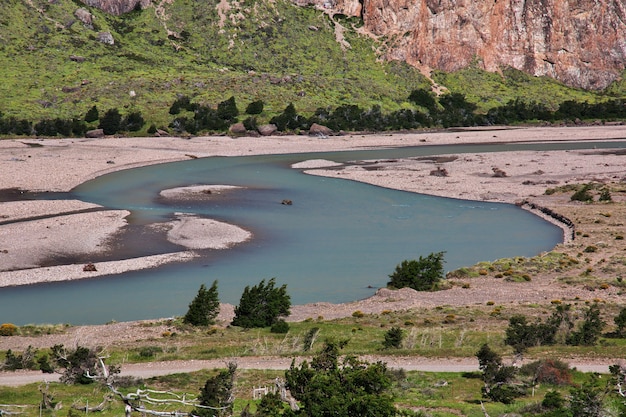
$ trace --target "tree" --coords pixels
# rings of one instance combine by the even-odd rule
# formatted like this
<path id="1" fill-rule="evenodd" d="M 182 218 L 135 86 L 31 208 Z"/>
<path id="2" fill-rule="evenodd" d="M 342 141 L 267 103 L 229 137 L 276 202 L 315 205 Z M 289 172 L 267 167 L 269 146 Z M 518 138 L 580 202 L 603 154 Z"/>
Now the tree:
<path id="1" fill-rule="evenodd" d="M 133 132 L 141 130 L 145 124 L 145 121 L 140 111 L 134 111 L 129 114 L 125 117 L 121 123 L 122 130 Z"/>
<path id="2" fill-rule="evenodd" d="M 99 113 L 97 108 L 94 104 L 86 114 L 84 118 L 84 121 L 88 123 L 94 122 L 98 120 L 99 118 Z"/>
<path id="3" fill-rule="evenodd" d="M 217 107 L 217 114 L 219 118 L 230 123 L 234 123 L 237 121 L 237 117 L 239 113 L 234 96 L 232 96 L 226 100 L 219 103 Z"/>
<path id="4" fill-rule="evenodd" d="M 595 303 L 584 312 L 583 322 L 579 325 L 578 330 L 571 333 L 567 340 L 567 344 L 571 345 L 592 346 L 596 344 L 606 323 L 601 319 L 599 306 Z"/>
<path id="5" fill-rule="evenodd" d="M 273 117 L 270 121 L 270 123 L 276 125 L 279 131 L 293 130 L 302 129 L 308 129 L 309 125 L 307 120 L 304 116 L 298 115 L 294 105 L 291 102 L 284 110 L 280 115 Z"/>
<path id="6" fill-rule="evenodd" d="M 67 349 L 62 345 L 56 345 L 51 348 L 51 354 L 54 364 L 61 368 L 65 369 L 60 379 L 62 383 L 71 384 L 90 384 L 94 382 L 96 377 L 101 377 L 103 371 L 100 366 L 97 351 L 79 345 L 74 349 Z M 119 369 L 109 371 L 112 373 L 118 373 Z"/>
<path id="7" fill-rule="evenodd" d="M 538 320 L 536 323 L 527 323 L 526 317 L 522 315 L 514 315 L 509 320 L 509 325 L 506 330 L 505 344 L 512 346 L 517 354 L 521 354 L 530 347 L 542 345 L 549 345 L 554 344 L 557 331 L 560 323 L 554 320 L 548 320 L 545 324 Z"/>
<path id="8" fill-rule="evenodd" d="M 100 121 L 99 128 L 103 129 L 105 135 L 112 135 L 118 132 L 120 129 L 122 118 L 117 108 L 112 108 L 114 109 L 109 109 L 101 119 Z"/>
<path id="9" fill-rule="evenodd" d="M 245 113 L 250 115 L 254 115 L 261 114 L 264 108 L 264 102 L 261 100 L 250 102 L 246 108 Z"/>
<path id="10" fill-rule="evenodd" d="M 295 366 L 295 359 L 285 374 L 288 388 L 295 399 L 300 402 L 302 408 L 293 414 L 314 417 L 331 415 L 341 417 L 363 416 L 386 417 L 396 416 L 396 411 L 390 391 L 391 385 L 391 379 L 385 363 L 381 362 L 371 363 L 363 362 L 352 356 L 345 357 L 340 365 L 339 351 L 347 342 L 326 341 L 320 353 L 313 358 L 310 364 L 305 360 L 300 366 Z"/>
<path id="11" fill-rule="evenodd" d="M 599 417 L 604 415 L 603 410 L 603 401 L 605 394 L 606 394 L 602 388 L 597 385 L 598 377 L 592 375 L 591 380 L 584 383 L 581 386 L 570 389 L 570 402 L 569 406 L 572 417 Z"/>
<path id="12" fill-rule="evenodd" d="M 400 348 L 405 335 L 403 330 L 398 327 L 393 327 L 386 332 L 385 332 L 383 344 L 384 348 Z"/>
<path id="13" fill-rule="evenodd" d="M 614 318 L 614 322 L 617 328 L 615 332 L 615 334 L 619 337 L 625 337 L 626 335 L 626 307 L 622 308 L 619 314 Z"/>
<path id="14" fill-rule="evenodd" d="M 217 286 L 217 281 L 214 281 L 211 287 L 207 290 L 204 284 L 201 285 L 196 296 L 189 305 L 188 310 L 183 319 L 183 322 L 195 326 L 208 326 L 214 324 L 220 308 Z"/>
<path id="15" fill-rule="evenodd" d="M 206 417 L 227 416 L 232 414 L 232 407 L 234 399 L 232 394 L 237 366 L 234 362 L 229 362 L 226 370 L 221 370 L 217 375 L 207 380 L 199 395 L 198 399 L 201 407 L 196 407 L 192 414 L 201 417 Z"/>
<path id="16" fill-rule="evenodd" d="M 393 274 L 389 275 L 391 279 L 387 284 L 389 287 L 398 288 L 410 287 L 418 291 L 430 291 L 435 289 L 440 280 L 444 278 L 443 262 L 444 252 L 432 253 L 425 258 L 420 256 L 418 260 L 404 260 L 401 264 L 397 266 Z"/>
<path id="17" fill-rule="evenodd" d="M 479 362 L 479 368 L 482 372 L 482 378 L 484 385 L 481 390 L 483 397 L 506 404 L 512 403 L 516 397 L 523 395 L 523 391 L 513 384 L 517 371 L 515 367 L 503 365 L 501 357 L 486 344 L 483 344 L 476 354 Z"/>
<path id="18" fill-rule="evenodd" d="M 408 98 L 412 102 L 417 105 L 425 108 L 432 112 L 436 111 L 437 105 L 434 94 L 430 91 L 425 89 L 417 89 L 412 91 Z"/>
<path id="19" fill-rule="evenodd" d="M 246 328 L 263 327 L 268 327 L 275 323 L 279 317 L 287 317 L 290 313 L 291 301 L 286 289 L 286 285 L 283 285 L 279 288 L 275 288 L 275 278 L 271 278 L 266 285 L 264 279 L 257 285 L 253 287 L 246 286 L 241 297 L 239 305 L 235 309 L 235 317 L 232 322 L 232 325 Z"/>

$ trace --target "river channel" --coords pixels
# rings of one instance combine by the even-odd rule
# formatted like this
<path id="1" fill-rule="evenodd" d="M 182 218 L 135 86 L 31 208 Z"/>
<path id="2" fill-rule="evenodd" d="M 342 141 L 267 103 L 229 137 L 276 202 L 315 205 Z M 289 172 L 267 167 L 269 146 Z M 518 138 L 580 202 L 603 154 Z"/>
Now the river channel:
<path id="1" fill-rule="evenodd" d="M 562 230 L 526 211 L 512 205 L 434 197 L 388 189 L 346 180 L 311 176 L 290 167 L 294 163 L 311 159 L 324 159 L 340 162 L 359 160 L 423 156 L 435 154 L 494 151 L 576 149 L 626 146 L 626 142 L 596 142 L 592 143 L 570 143 L 446 146 L 430 146 L 379 150 L 237 157 L 213 157 L 144 167 L 107 174 L 81 185 L 63 197 L 92 202 L 110 208 L 131 210 L 129 221 L 137 233 L 126 248 L 129 252 L 183 250 L 168 243 L 140 238 L 143 225 L 170 220 L 174 213 L 190 213 L 238 225 L 252 232 L 254 239 L 227 250 L 203 250 L 194 261 L 97 279 L 0 289 L 0 316 L 4 322 L 90 324 L 183 315 L 201 283 L 208 285 L 217 279 L 221 301 L 237 304 L 244 287 L 275 277 L 278 285 L 286 284 L 294 304 L 322 301 L 344 302 L 368 297 L 388 282 L 388 276 L 401 261 L 444 250 L 446 271 L 481 261 L 514 256 L 532 256 L 551 249 L 562 240 Z M 229 185 L 242 187 L 223 199 L 192 202 L 162 199 L 159 195 L 161 190 L 190 185 Z M 280 204 L 283 199 L 292 200 L 292 205 Z"/>

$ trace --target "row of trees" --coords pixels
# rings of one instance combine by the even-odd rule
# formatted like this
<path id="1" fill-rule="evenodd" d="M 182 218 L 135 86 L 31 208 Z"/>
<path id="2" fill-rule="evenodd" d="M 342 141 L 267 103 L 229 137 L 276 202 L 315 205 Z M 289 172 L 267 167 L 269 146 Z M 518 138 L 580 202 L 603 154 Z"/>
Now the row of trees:
<path id="1" fill-rule="evenodd" d="M 603 334 L 603 330 L 606 326 L 606 322 L 602 319 L 599 305 L 595 303 L 586 308 L 582 313 L 582 319 L 576 323 L 574 311 L 571 304 L 563 304 L 557 305 L 551 316 L 544 321 L 538 319 L 531 323 L 524 315 L 514 315 L 509 320 L 509 324 L 506 330 L 505 344 L 512 346 L 516 353 L 523 354 L 529 347 L 563 344 L 578 346 L 595 346 Z M 616 330 L 606 336 L 613 337 L 626 337 L 626 306 L 619 313 L 614 319 Z"/>
<path id="2" fill-rule="evenodd" d="M 290 315 L 291 301 L 286 285 L 276 287 L 276 281 L 273 277 L 267 283 L 263 280 L 255 286 L 246 286 L 242 294 L 239 304 L 235 309 L 235 316 L 231 324 L 238 327 L 249 328 L 272 327 L 272 330 L 278 329 L 280 333 L 286 333 L 286 323 L 281 318 Z M 220 308 L 217 280 L 207 289 L 205 285 L 201 285 L 196 296 L 189 305 L 188 311 L 183 318 L 184 323 L 195 326 L 208 326 L 214 324 Z"/>
<path id="3" fill-rule="evenodd" d="M 596 103 L 563 101 L 555 111 L 544 104 L 518 98 L 503 105 L 492 108 L 485 114 L 477 113 L 477 106 L 467 100 L 463 94 L 451 93 L 436 97 L 430 90 L 418 89 L 411 92 L 406 100 L 416 106 L 385 113 L 378 104 L 368 109 L 355 105 L 347 104 L 334 108 L 319 108 L 309 117 L 299 114 L 291 102 L 282 112 L 268 120 L 280 131 L 307 131 L 313 123 L 325 125 L 334 131 L 373 131 L 406 130 L 428 127 L 444 127 L 499 125 L 535 121 L 553 122 L 583 120 L 626 120 L 626 102 L 620 98 Z M 101 118 L 98 109 L 94 105 L 84 116 L 67 119 L 45 119 L 37 122 L 0 115 L 0 135 L 81 136 L 99 120 L 98 127 L 103 129 L 108 136 L 121 132 L 139 132 L 146 124 L 140 111 L 134 110 L 123 117 L 117 108 L 108 109 Z M 214 106 L 192 102 L 188 96 L 180 96 L 170 106 L 169 113 L 175 117 L 168 126 L 177 133 L 226 132 L 232 124 L 239 121 L 239 112 L 234 96 Z M 257 116 L 263 112 L 265 105 L 261 99 L 248 104 L 245 110 L 246 118 L 242 121 L 247 130 L 255 130 L 257 126 Z M 157 130 L 153 124 L 147 133 L 153 133 Z"/>

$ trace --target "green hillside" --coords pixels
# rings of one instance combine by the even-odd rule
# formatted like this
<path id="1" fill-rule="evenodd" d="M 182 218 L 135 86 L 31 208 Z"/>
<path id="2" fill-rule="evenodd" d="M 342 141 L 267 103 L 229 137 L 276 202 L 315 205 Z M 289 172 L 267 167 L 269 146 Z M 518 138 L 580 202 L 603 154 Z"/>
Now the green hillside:
<path id="1" fill-rule="evenodd" d="M 0 109 L 3 116 L 30 119 L 82 117 L 95 104 L 101 111 L 118 107 L 123 114 L 138 109 L 149 123 L 167 127 L 173 117 L 167 111 L 177 96 L 186 95 L 196 103 L 213 106 L 233 95 L 241 111 L 251 101 L 264 100 L 265 109 L 258 119 L 264 121 L 281 112 L 289 102 L 300 112 L 308 116 L 320 107 L 332 109 L 352 103 L 366 109 L 378 104 L 383 112 L 412 107 L 407 99 L 412 90 L 430 87 L 430 82 L 414 68 L 402 63 L 382 63 L 374 51 L 383 45 L 355 32 L 360 22 L 339 16 L 332 18 L 318 10 L 296 6 L 286 0 L 270 0 L 231 2 L 177 0 L 158 9 L 137 10 L 119 17 L 108 15 L 94 8 L 87 8 L 94 16 L 93 27 L 85 26 L 74 14 L 84 4 L 76 0 L 4 0 L 0 6 Z M 533 94 L 530 98 L 554 108 L 565 99 L 594 102 L 606 95 L 564 87 L 552 80 L 530 77 L 515 71 L 506 71 L 501 75 L 470 69 L 454 74 L 436 74 L 435 78 L 452 92 L 461 92 L 482 111 L 525 94 Z M 101 32 L 110 32 L 114 40 L 113 46 L 96 40 Z M 622 83 L 610 88 L 613 97 L 622 95 L 626 89 Z M 335 25 L 343 27 L 343 39 L 337 39 Z"/>

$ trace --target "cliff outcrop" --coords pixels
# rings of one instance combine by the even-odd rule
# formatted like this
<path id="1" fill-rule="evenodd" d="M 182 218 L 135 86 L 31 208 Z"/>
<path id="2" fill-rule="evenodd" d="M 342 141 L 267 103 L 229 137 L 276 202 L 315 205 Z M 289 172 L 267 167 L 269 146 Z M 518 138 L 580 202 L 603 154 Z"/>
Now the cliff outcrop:
<path id="1" fill-rule="evenodd" d="M 110 14 L 116 15 L 120 15 L 134 10 L 138 7 L 144 8 L 150 5 L 153 2 L 150 0 L 81 0 L 85 5 L 98 8 Z"/>
<path id="2" fill-rule="evenodd" d="M 439 69 L 448 72 L 458 70 L 474 63 L 489 71 L 497 71 L 505 67 L 512 67 L 534 75 L 552 77 L 570 86 L 588 89 L 603 89 L 619 77 L 626 66 L 626 3 L 622 0 L 293 0 L 297 4 L 314 5 L 332 15 L 337 14 L 362 18 L 364 25 L 359 31 L 384 40 L 383 56 L 387 59 L 404 61 L 426 70 Z M 133 10 L 136 6 L 147 7 L 151 0 L 82 0 L 86 4 L 114 14 L 120 14 Z"/>

